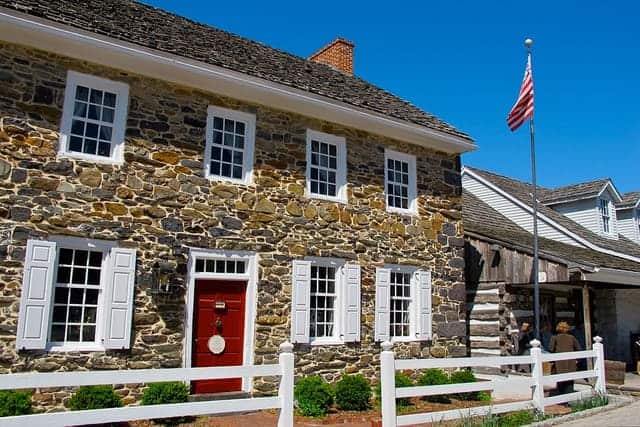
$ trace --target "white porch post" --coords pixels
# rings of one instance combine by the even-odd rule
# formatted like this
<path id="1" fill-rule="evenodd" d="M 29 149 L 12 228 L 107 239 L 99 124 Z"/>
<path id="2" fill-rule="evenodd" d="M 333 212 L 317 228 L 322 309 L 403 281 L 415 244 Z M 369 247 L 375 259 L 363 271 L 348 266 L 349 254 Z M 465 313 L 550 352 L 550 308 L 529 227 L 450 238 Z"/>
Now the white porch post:
<path id="1" fill-rule="evenodd" d="M 381 344 L 382 350 L 380 358 L 380 370 L 382 427 L 396 427 L 397 418 L 396 415 L 396 401 L 395 370 L 395 356 L 392 349 L 393 345 L 390 341 L 385 341 Z"/>
<path id="2" fill-rule="evenodd" d="M 282 371 L 282 375 L 279 390 L 279 396 L 281 401 L 281 405 L 278 423 L 278 427 L 293 427 L 294 395 L 294 356 L 293 351 L 294 345 L 286 341 L 279 346 L 280 354 L 279 361 Z"/>
<path id="3" fill-rule="evenodd" d="M 606 393 L 605 363 L 604 356 L 604 347 L 602 343 L 602 337 L 596 336 L 593 340 L 593 350 L 595 354 L 594 369 L 597 375 L 596 379 L 595 388 L 596 393 L 603 395 L 607 394 Z"/>
<path id="4" fill-rule="evenodd" d="M 535 409 L 544 415 L 544 400 L 543 377 L 542 352 L 540 347 L 541 343 L 535 339 L 530 342 L 531 346 L 530 353 L 532 357 L 532 368 L 531 368 L 533 383 L 533 394 L 532 398 Z"/>

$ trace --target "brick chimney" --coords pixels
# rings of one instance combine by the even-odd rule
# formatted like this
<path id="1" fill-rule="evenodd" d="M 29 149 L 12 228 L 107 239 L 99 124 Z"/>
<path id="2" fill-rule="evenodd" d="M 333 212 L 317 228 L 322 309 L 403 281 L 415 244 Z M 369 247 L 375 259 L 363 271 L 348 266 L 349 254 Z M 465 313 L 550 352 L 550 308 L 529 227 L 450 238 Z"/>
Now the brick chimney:
<path id="1" fill-rule="evenodd" d="M 328 65 L 344 73 L 352 75 L 353 73 L 353 63 L 354 43 L 342 38 L 336 38 L 335 40 L 317 51 L 308 58 L 310 60 Z"/>

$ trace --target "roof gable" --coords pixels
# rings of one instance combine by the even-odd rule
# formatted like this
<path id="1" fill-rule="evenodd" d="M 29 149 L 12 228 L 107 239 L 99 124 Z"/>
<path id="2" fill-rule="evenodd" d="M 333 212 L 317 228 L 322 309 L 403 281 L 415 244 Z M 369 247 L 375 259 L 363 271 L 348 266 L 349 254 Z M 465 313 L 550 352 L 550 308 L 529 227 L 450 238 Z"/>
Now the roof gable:
<path id="1" fill-rule="evenodd" d="M 217 66 L 322 96 L 390 117 L 408 122 L 470 142 L 472 138 L 429 113 L 394 95 L 360 78 L 339 72 L 326 65 L 320 64 L 259 43 L 132 0 L 91 0 L 81 1 L 59 0 L 0 0 L 0 6 L 58 23 L 159 51 Z"/>
<path id="2" fill-rule="evenodd" d="M 616 209 L 628 209 L 633 208 L 640 207 L 640 191 L 638 192 L 629 192 L 623 194 L 619 203 L 616 203 Z"/>
<path id="3" fill-rule="evenodd" d="M 591 198 L 599 197 L 605 191 L 609 191 L 615 203 L 621 200 L 620 195 L 609 178 L 595 180 L 552 189 L 550 189 L 544 192 L 544 196 L 540 198 L 541 202 L 547 205 L 566 203 Z"/>
<path id="4" fill-rule="evenodd" d="M 586 243 L 590 247 L 605 252 L 618 254 L 618 256 L 629 258 L 635 260 L 640 259 L 640 246 L 623 236 L 619 236 L 616 240 L 600 236 L 567 217 L 555 211 L 544 204 L 538 203 L 538 211 L 540 216 L 546 218 L 561 227 L 565 232 L 574 236 Z M 486 181 L 514 199 L 519 203 L 530 208 L 531 202 L 531 195 L 532 185 L 518 180 L 471 167 L 465 166 L 463 173 L 470 173 Z M 538 187 L 538 194 L 545 194 L 549 189 Z"/>

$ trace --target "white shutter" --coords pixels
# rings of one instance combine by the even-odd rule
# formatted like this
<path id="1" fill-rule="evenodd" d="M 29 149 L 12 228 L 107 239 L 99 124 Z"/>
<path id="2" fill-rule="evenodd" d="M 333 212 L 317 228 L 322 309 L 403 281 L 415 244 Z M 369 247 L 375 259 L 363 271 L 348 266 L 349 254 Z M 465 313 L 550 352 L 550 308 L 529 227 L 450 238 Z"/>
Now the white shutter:
<path id="1" fill-rule="evenodd" d="M 376 268 L 376 283 L 375 306 L 375 341 L 386 341 L 390 339 L 389 328 L 390 330 L 390 269 L 382 268 Z"/>
<path id="2" fill-rule="evenodd" d="M 297 260 L 293 262 L 292 285 L 291 327 L 291 341 L 294 343 L 309 343 L 310 314 L 310 291 L 311 269 L 311 261 L 306 261 Z"/>
<path id="3" fill-rule="evenodd" d="M 360 265 L 354 264 L 347 264 L 344 266 L 345 276 L 345 282 L 344 325 L 344 342 L 355 342 L 360 341 L 360 331 L 361 297 L 360 293 L 361 287 L 361 282 Z"/>
<path id="4" fill-rule="evenodd" d="M 130 347 L 131 330 L 132 324 L 136 258 L 136 249 L 114 248 L 110 252 L 110 276 L 105 289 L 105 300 L 104 346 L 108 349 L 126 349 Z"/>
<path id="5" fill-rule="evenodd" d="M 420 270 L 416 272 L 417 278 L 417 314 L 416 337 L 420 340 L 432 340 L 432 313 L 431 302 L 432 298 L 431 275 L 430 271 Z"/>
<path id="6" fill-rule="evenodd" d="M 56 242 L 28 240 L 25 261 L 19 313 L 16 343 L 18 350 L 27 349 L 42 349 L 46 348 L 53 290 L 53 279 L 56 255 Z"/>

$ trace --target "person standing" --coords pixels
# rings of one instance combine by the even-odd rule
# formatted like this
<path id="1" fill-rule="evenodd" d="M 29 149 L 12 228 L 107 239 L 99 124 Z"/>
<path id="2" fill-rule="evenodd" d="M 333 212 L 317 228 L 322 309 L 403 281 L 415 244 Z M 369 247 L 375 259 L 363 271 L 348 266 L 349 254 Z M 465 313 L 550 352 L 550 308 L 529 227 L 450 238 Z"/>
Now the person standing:
<path id="1" fill-rule="evenodd" d="M 574 336 L 569 333 L 570 328 L 567 322 L 562 321 L 558 323 L 556 330 L 557 334 L 550 339 L 549 350 L 553 353 L 560 353 L 565 352 L 580 351 L 581 349 L 580 345 Z M 554 361 L 554 373 L 558 374 L 562 373 L 575 372 L 577 363 L 575 359 L 568 359 L 570 360 Z M 560 394 L 572 393 L 574 390 L 574 381 L 570 380 L 571 381 L 561 381 L 557 383 L 557 393 Z"/>

